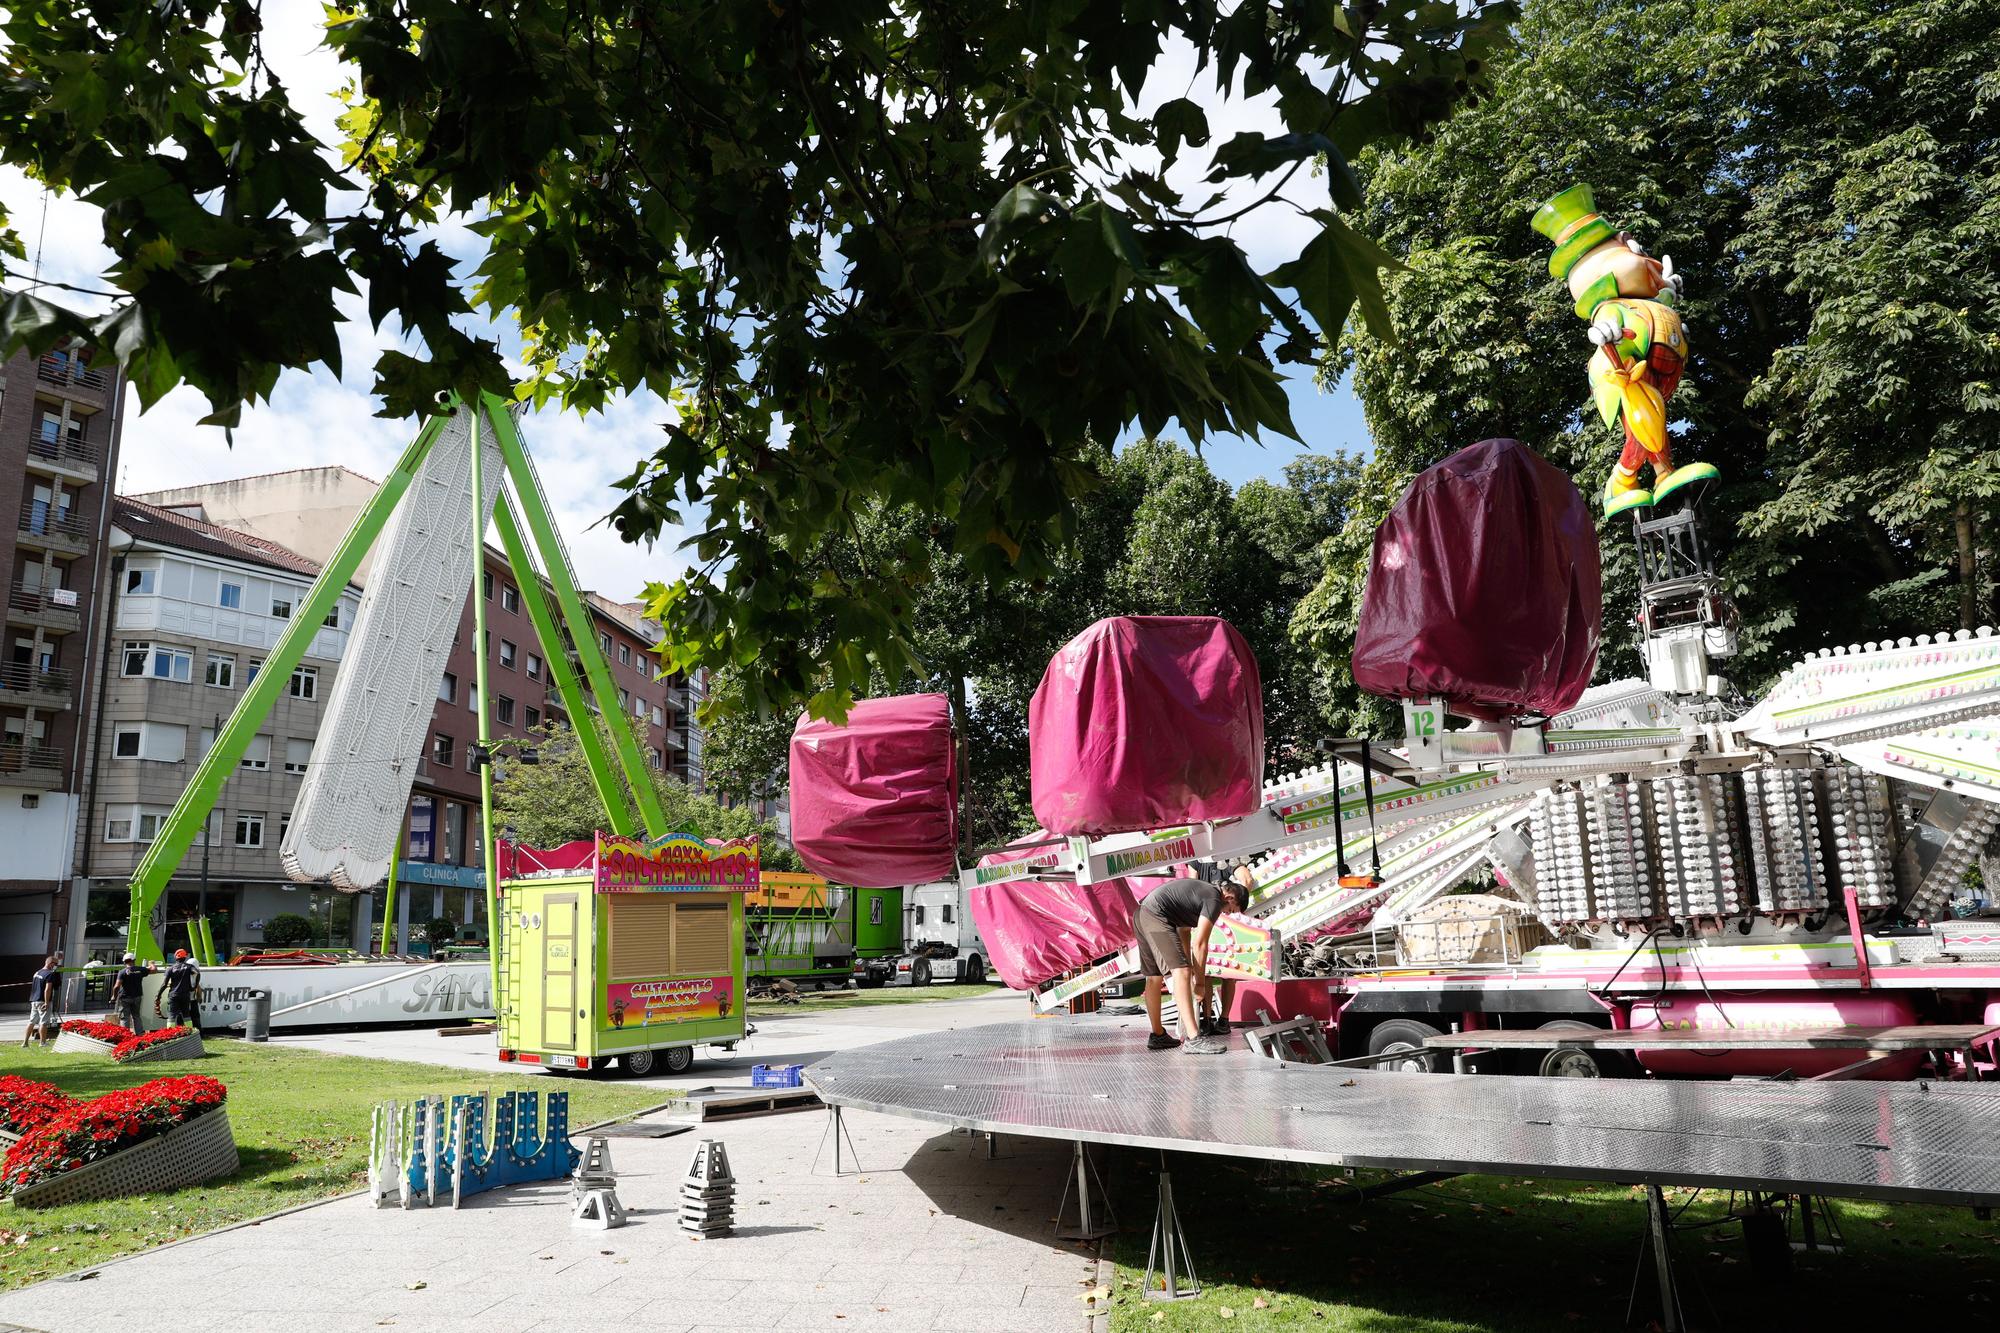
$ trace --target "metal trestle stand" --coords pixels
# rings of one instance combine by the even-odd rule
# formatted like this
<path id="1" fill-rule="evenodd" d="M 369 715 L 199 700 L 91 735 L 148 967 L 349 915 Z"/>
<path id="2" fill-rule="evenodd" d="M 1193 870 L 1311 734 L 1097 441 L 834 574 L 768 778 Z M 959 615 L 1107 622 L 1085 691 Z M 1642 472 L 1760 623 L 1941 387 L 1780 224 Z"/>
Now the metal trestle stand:
<path id="1" fill-rule="evenodd" d="M 1201 1288 L 1188 1251 L 1183 1230 L 1173 1200 L 1171 1180 L 1163 1155 L 1158 1181 L 1158 1207 L 1142 1285 L 1143 1297 L 1148 1300 L 1169 1301 L 1200 1296 Z M 1162 1280 L 1156 1288 L 1154 1277 L 1157 1270 Z"/>

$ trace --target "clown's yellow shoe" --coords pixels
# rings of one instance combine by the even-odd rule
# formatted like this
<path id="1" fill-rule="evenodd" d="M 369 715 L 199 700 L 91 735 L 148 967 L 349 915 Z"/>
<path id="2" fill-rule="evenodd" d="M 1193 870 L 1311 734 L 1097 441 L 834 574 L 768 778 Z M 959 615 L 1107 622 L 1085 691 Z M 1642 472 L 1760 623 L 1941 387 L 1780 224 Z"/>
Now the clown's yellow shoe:
<path id="1" fill-rule="evenodd" d="M 1654 501 L 1664 501 L 1671 495 L 1692 483 L 1711 482 L 1719 478 L 1719 471 L 1714 465 L 1704 462 L 1694 462 L 1677 467 L 1663 476 L 1656 477 L 1652 493 Z M 1689 494 L 1699 495 L 1698 491 Z"/>
<path id="2" fill-rule="evenodd" d="M 1603 497 L 1603 512 L 1608 518 L 1632 509 L 1651 506 L 1655 499 L 1654 493 L 1632 482 L 1621 488 L 1619 484 L 1620 479 L 1615 472 L 1608 482 Z"/>

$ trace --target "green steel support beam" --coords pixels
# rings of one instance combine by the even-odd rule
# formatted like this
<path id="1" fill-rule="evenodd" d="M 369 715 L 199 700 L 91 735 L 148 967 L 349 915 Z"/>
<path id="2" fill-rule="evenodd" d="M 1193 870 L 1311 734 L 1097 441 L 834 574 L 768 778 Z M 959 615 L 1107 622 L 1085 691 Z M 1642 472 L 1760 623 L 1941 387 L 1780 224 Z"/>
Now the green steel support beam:
<path id="1" fill-rule="evenodd" d="M 500 974 L 497 837 L 493 825 L 493 763 L 491 721 L 493 705 L 489 687 L 489 654 L 485 583 L 485 534 L 490 521 L 484 505 L 484 462 L 479 423 L 488 409 L 483 395 L 470 406 L 470 466 L 472 579 L 470 587 L 474 624 L 475 688 L 477 693 L 476 734 L 481 759 L 478 765 L 481 803 L 480 856 L 486 904 L 490 994 L 496 1006 L 501 995 Z"/>
<path id="2" fill-rule="evenodd" d="M 265 722 L 330 611 L 410 485 L 446 420 L 435 416 L 424 424 L 396 465 L 361 510 L 269 654 L 258 674 L 226 721 L 133 874 L 130 884 L 130 917 L 126 947 L 144 960 L 165 961 L 151 930 L 150 916 L 259 727 Z"/>
<path id="3" fill-rule="evenodd" d="M 381 928 L 381 944 L 379 952 L 385 956 L 398 952 L 394 949 L 399 865 L 404 839 L 404 830 L 407 826 L 407 811 L 405 818 L 400 822 L 389 862 L 383 920 Z"/>
<path id="4" fill-rule="evenodd" d="M 598 644 L 594 623 L 579 594 L 539 486 L 506 405 L 494 395 L 485 396 L 508 471 L 549 578 L 593 694 L 609 728 L 619 765 L 636 802 L 648 836 L 657 837 L 667 832 L 665 814 Z M 573 713 L 573 723 L 583 721 Z"/>
<path id="5" fill-rule="evenodd" d="M 591 725 L 582 687 L 570 665 L 557 623 L 544 595 L 541 574 L 529 554 L 504 488 L 493 513 L 495 526 L 518 585 L 520 596 L 543 650 L 544 661 L 581 748 L 596 791 L 613 832 L 630 836 L 639 826 L 597 729 Z"/>

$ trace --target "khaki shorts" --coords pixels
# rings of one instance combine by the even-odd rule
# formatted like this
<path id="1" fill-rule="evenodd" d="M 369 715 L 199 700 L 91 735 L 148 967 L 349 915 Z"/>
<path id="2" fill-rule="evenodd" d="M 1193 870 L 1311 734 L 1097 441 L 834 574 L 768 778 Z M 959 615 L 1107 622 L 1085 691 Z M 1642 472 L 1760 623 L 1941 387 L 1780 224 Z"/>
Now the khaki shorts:
<path id="1" fill-rule="evenodd" d="M 52 1026 L 58 1023 L 58 1016 L 50 1004 L 43 1002 L 31 1002 L 28 1020 L 29 1031 L 38 1031 L 45 1026 Z"/>
<path id="2" fill-rule="evenodd" d="M 1150 977 L 1165 977 L 1174 970 L 1188 968 L 1190 963 L 1180 930 L 1142 905 L 1134 915 L 1141 974 Z"/>

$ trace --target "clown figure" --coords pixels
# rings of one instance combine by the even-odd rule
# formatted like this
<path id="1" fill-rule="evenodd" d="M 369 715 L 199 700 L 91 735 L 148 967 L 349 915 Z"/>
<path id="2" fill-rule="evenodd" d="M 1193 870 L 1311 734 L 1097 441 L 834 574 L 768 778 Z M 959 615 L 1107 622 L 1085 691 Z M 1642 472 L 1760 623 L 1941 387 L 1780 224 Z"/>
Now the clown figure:
<path id="1" fill-rule="evenodd" d="M 1606 425 L 1624 424 L 1624 445 L 1603 496 L 1604 513 L 1611 515 L 1661 502 L 1690 483 L 1716 479 L 1718 471 L 1702 461 L 1675 467 L 1666 425 L 1665 404 L 1678 386 L 1689 345 L 1675 303 L 1683 280 L 1672 272 L 1671 258 L 1654 259 L 1628 234 L 1615 231 L 1597 212 L 1589 185 L 1574 185 L 1537 209 L 1532 226 L 1555 244 L 1549 273 L 1565 280 L 1574 299 L 1576 314 L 1590 322 L 1589 337 L 1597 349 L 1588 363 L 1594 401 Z M 1639 469 L 1649 462 L 1653 470 L 1651 489 L 1640 484 Z"/>

